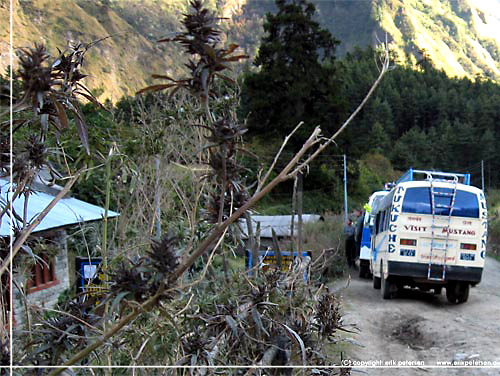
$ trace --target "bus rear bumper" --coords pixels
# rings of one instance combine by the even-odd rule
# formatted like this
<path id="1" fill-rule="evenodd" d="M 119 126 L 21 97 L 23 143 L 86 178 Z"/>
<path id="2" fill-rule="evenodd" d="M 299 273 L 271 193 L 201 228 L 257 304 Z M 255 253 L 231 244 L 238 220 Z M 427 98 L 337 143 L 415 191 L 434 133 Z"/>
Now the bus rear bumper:
<path id="1" fill-rule="evenodd" d="M 408 277 L 416 279 L 427 279 L 428 271 L 428 264 L 392 261 L 388 261 L 388 271 L 389 275 Z M 471 267 L 450 265 L 446 265 L 445 280 L 467 281 L 475 284 L 481 282 L 483 267 Z M 442 271 L 443 265 L 432 265 L 432 275 L 442 275 Z"/>

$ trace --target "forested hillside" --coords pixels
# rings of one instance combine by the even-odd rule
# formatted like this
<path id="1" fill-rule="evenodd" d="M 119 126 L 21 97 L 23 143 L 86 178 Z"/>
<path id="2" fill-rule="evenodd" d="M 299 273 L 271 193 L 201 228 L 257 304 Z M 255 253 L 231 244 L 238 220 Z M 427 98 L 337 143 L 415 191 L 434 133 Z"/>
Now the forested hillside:
<path id="1" fill-rule="evenodd" d="M 355 158 L 366 158 L 366 153 L 379 153 L 390 159 L 395 169 L 402 171 L 410 167 L 419 168 L 469 172 L 473 173 L 473 182 L 480 186 L 480 160 L 485 161 L 487 179 L 486 183 L 493 186 L 499 183 L 498 171 L 500 152 L 497 141 L 500 136 L 500 109 L 497 104 L 500 99 L 500 87 L 491 81 L 479 81 L 473 82 L 469 79 L 450 79 L 442 72 L 424 63 L 418 70 L 400 66 L 388 73 L 384 81 L 370 102 L 339 141 L 339 147 Z M 346 94 L 351 107 L 361 99 L 361 93 L 369 84 L 370 77 L 375 77 L 377 71 L 373 63 L 373 50 L 366 50 L 348 54 L 343 62 L 347 77 Z"/>
<path id="2" fill-rule="evenodd" d="M 324 156 L 322 160 L 311 166 L 311 173 L 316 178 L 305 181 L 306 189 L 311 191 L 311 200 L 317 199 L 318 191 L 326 195 L 334 194 L 338 199 L 336 209 L 340 209 L 342 193 L 342 162 L 338 155 L 344 153 L 348 156 L 350 191 L 354 199 L 362 201 L 374 190 L 381 188 L 385 180 L 393 179 L 401 172 L 411 167 L 473 173 L 473 184 L 480 185 L 480 163 L 484 160 L 487 186 L 495 186 L 499 184 L 500 150 L 497 141 L 500 137 L 500 106 L 500 86 L 490 81 L 472 81 L 466 78 L 460 79 L 450 78 L 444 73 L 424 63 L 420 69 L 398 66 L 388 73 L 373 97 L 337 142 L 337 146 L 330 149 L 329 156 Z M 351 52 L 340 60 L 337 75 L 342 77 L 341 97 L 344 103 L 342 120 L 348 116 L 361 100 L 378 73 L 374 50 L 370 49 Z M 254 131 L 253 143 L 262 151 L 276 131 L 269 127 L 266 131 Z M 322 127 L 327 135 L 333 133 L 341 123 L 327 123 Z M 287 195 L 284 187 L 279 194 Z M 333 118 L 339 114 L 330 114 Z"/>

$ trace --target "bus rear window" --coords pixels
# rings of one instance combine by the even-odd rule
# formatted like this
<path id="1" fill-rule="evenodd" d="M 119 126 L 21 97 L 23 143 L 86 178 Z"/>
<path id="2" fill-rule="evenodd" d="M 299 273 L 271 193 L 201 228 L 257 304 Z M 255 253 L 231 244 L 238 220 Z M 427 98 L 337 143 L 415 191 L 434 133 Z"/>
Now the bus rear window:
<path id="1" fill-rule="evenodd" d="M 415 188 L 408 188 L 404 197 L 402 211 L 405 213 L 432 214 L 431 203 L 431 193 L 429 187 L 417 187 Z M 468 191 L 457 190 L 456 195 L 455 202 L 453 207 L 452 216 L 478 218 L 479 216 L 479 203 L 476 195 Z M 453 193 L 453 189 L 447 188 L 434 188 L 435 212 L 436 215 L 444 215 L 448 216 L 450 209 L 442 206 L 451 206 L 452 196 L 439 195 L 442 193 L 450 195 Z"/>

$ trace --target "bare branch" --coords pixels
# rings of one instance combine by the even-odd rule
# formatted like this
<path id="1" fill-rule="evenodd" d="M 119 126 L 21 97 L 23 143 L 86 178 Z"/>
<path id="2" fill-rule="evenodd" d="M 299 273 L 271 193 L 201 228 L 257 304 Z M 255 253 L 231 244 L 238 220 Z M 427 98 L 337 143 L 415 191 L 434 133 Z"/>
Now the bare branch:
<path id="1" fill-rule="evenodd" d="M 259 192 L 262 188 L 275 166 L 284 148 L 288 142 L 289 140 L 293 135 L 304 123 L 302 120 L 294 129 L 285 139 L 282 144 L 273 161 L 269 169 L 263 179 L 259 182 L 256 192 Z"/>
<path id="2" fill-rule="evenodd" d="M 294 176 L 314 159 L 341 134 L 360 111 L 364 106 L 375 90 L 378 86 L 386 72 L 389 70 L 390 66 L 389 50 L 387 45 L 385 45 L 384 52 L 384 59 L 383 64 L 378 77 L 368 92 L 365 97 L 355 110 L 337 131 L 333 136 L 329 138 L 326 142 L 319 146 L 317 150 L 312 154 L 302 163 L 290 173 L 290 178 Z"/>

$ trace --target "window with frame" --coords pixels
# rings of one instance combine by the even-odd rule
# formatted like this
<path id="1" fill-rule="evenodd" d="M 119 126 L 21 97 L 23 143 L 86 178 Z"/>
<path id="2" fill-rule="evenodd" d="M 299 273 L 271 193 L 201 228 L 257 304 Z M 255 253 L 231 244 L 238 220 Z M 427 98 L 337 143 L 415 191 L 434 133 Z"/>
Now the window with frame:
<path id="1" fill-rule="evenodd" d="M 389 229 L 390 217 L 390 208 L 388 208 L 383 212 L 385 213 L 384 222 L 384 231 L 387 231 Z"/>
<path id="2" fill-rule="evenodd" d="M 384 230 L 385 214 L 386 214 L 385 211 L 382 211 L 378 213 L 378 214 L 377 233 L 383 232 Z"/>
<path id="3" fill-rule="evenodd" d="M 59 283 L 57 279 L 55 268 L 55 261 L 54 257 L 44 254 L 37 259 L 37 260 L 31 271 L 31 278 L 27 282 L 27 292 L 31 293 L 45 289 L 53 286 Z"/>
<path id="4" fill-rule="evenodd" d="M 428 214 L 432 214 L 432 197 L 430 187 L 413 187 L 407 189 L 403 202 L 402 212 L 407 213 Z M 455 196 L 455 201 L 453 207 L 452 216 L 475 218 L 479 218 L 479 203 L 477 195 L 474 193 L 458 189 Z M 436 215 L 448 216 L 450 211 L 449 205 L 451 207 L 453 189 L 449 188 L 434 188 L 434 211 Z"/>

